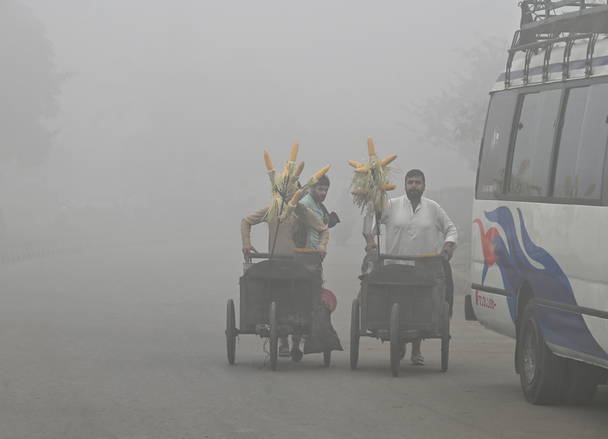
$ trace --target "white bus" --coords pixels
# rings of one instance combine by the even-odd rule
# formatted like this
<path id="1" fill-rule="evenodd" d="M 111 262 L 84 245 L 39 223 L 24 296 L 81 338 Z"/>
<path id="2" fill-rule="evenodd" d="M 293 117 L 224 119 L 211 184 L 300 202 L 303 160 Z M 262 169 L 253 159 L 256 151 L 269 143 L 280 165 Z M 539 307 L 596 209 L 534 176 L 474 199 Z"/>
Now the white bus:
<path id="1" fill-rule="evenodd" d="M 585 403 L 593 398 L 597 385 L 606 382 L 608 363 L 608 93 L 608 6 L 605 1 L 592 7 L 585 1 L 529 1 L 523 2 L 522 24 L 508 53 L 506 70 L 499 77 L 492 91 L 481 146 L 473 211 L 472 258 L 472 293 L 466 300 L 467 319 L 476 319 L 485 327 L 516 339 L 515 364 L 526 399 L 534 404 Z"/>

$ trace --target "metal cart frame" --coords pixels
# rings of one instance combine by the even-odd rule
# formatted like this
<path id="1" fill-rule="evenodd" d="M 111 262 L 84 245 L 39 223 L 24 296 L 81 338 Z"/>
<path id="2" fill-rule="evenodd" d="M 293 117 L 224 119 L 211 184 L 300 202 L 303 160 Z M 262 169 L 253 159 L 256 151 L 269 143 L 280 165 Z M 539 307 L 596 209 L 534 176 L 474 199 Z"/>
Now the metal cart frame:
<path id="1" fill-rule="evenodd" d="M 375 268 L 370 273 L 360 276 L 361 282 L 360 295 L 352 302 L 350 341 L 350 361 L 351 369 L 357 369 L 359 354 L 359 339 L 363 336 L 373 337 L 390 342 L 390 365 L 393 376 L 398 376 L 403 344 L 420 339 L 441 338 L 441 371 L 447 371 L 449 355 L 450 327 L 449 305 L 446 301 L 445 274 L 441 255 L 404 256 L 380 254 Z"/>
<path id="2" fill-rule="evenodd" d="M 229 364 L 235 364 L 236 348 L 236 336 L 243 334 L 253 334 L 269 339 L 270 366 L 273 371 L 277 369 L 278 357 L 278 341 L 280 337 L 291 335 L 301 336 L 310 333 L 312 310 L 319 299 L 322 282 L 320 273 L 313 268 L 319 256 L 312 251 L 291 256 L 271 255 L 267 253 L 256 253 L 245 259 L 247 267 L 240 279 L 240 309 L 239 328 L 236 327 L 235 305 L 232 299 L 227 300 L 226 331 L 227 356 Z M 329 366 L 331 359 L 331 350 L 323 353 L 325 367 Z M 265 259 L 253 264 L 252 259 Z M 296 362 L 302 358 L 291 357 Z"/>

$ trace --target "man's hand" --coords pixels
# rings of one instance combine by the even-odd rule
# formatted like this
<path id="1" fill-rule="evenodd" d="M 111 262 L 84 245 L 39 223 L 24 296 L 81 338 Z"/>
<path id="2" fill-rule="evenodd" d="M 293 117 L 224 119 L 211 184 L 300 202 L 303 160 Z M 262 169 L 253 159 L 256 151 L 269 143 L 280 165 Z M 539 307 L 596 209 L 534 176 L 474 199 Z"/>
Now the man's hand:
<path id="1" fill-rule="evenodd" d="M 249 256 L 252 253 L 258 253 L 256 249 L 251 245 L 245 245 L 244 247 L 243 245 L 242 251 L 245 257 Z"/>
<path id="2" fill-rule="evenodd" d="M 367 252 L 377 249 L 377 244 L 373 236 L 374 235 L 369 235 L 364 233 L 363 235 L 366 243 L 365 250 Z"/>
<path id="3" fill-rule="evenodd" d="M 452 257 L 454 253 L 455 249 L 455 243 L 453 242 L 445 242 L 442 249 L 441 254 L 449 261 Z"/>
<path id="4" fill-rule="evenodd" d="M 322 246 L 321 245 L 318 249 L 318 251 L 322 262 L 325 259 L 327 252 L 326 248 Z"/>

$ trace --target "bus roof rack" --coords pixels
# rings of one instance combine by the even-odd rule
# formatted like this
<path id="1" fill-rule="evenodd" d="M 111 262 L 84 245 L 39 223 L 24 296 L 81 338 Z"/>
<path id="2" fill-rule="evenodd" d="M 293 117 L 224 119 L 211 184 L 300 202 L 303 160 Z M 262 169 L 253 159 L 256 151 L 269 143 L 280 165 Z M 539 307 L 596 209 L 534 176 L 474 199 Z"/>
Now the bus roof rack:
<path id="1" fill-rule="evenodd" d="M 588 39 L 586 66 L 586 76 L 592 75 L 593 49 L 600 34 L 608 34 L 608 0 L 522 0 L 519 4 L 521 11 L 521 18 L 520 29 L 516 31 L 509 51 L 505 73 L 505 88 L 510 87 L 511 68 L 514 56 L 518 51 L 525 52 L 524 83 L 527 83 L 530 61 L 533 55 L 538 53 L 540 49 L 545 50 L 545 57 L 542 74 L 543 82 L 549 80 L 549 59 L 554 43 L 562 42 L 566 44 L 563 63 L 563 79 L 568 79 L 569 74 L 570 51 L 575 40 Z"/>
<path id="2" fill-rule="evenodd" d="M 537 39 L 545 39 L 545 36 L 563 33 L 608 33 L 608 5 L 606 0 L 591 3 L 587 0 L 563 0 L 559 1 L 543 0 L 523 0 L 520 4 L 522 14 L 521 21 L 521 40 L 527 43 Z"/>

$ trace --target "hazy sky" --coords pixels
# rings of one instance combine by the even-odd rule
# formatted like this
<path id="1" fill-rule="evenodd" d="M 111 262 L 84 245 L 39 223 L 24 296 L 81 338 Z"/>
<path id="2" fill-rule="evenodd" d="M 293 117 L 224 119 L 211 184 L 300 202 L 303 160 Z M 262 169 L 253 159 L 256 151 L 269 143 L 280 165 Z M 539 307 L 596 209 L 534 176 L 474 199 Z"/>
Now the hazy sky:
<path id="1" fill-rule="evenodd" d="M 269 199 L 261 152 L 268 148 L 277 163 L 286 159 L 291 141 L 299 140 L 308 175 L 327 162 L 333 164 L 334 189 L 329 200 L 346 187 L 350 173 L 345 160 L 365 158 L 367 135 L 375 137 L 380 155 L 400 154 L 396 165 L 404 170 L 416 166 L 426 170 L 430 187 L 472 184 L 472 175 L 454 154 L 413 142 L 413 135 L 401 122 L 408 117 L 406 107 L 446 86 L 454 75 L 467 67 L 460 53 L 477 40 L 496 37 L 509 41 L 520 17 L 515 0 L 405 1 L 319 1 L 89 0 L 24 0 L 42 21 L 55 50 L 57 70 L 71 74 L 59 99 L 61 111 L 54 124 L 58 130 L 53 158 L 48 168 L 52 187 L 68 199 L 111 200 L 124 197 L 149 202 L 175 197 L 201 204 L 219 201 L 244 213 Z"/>

